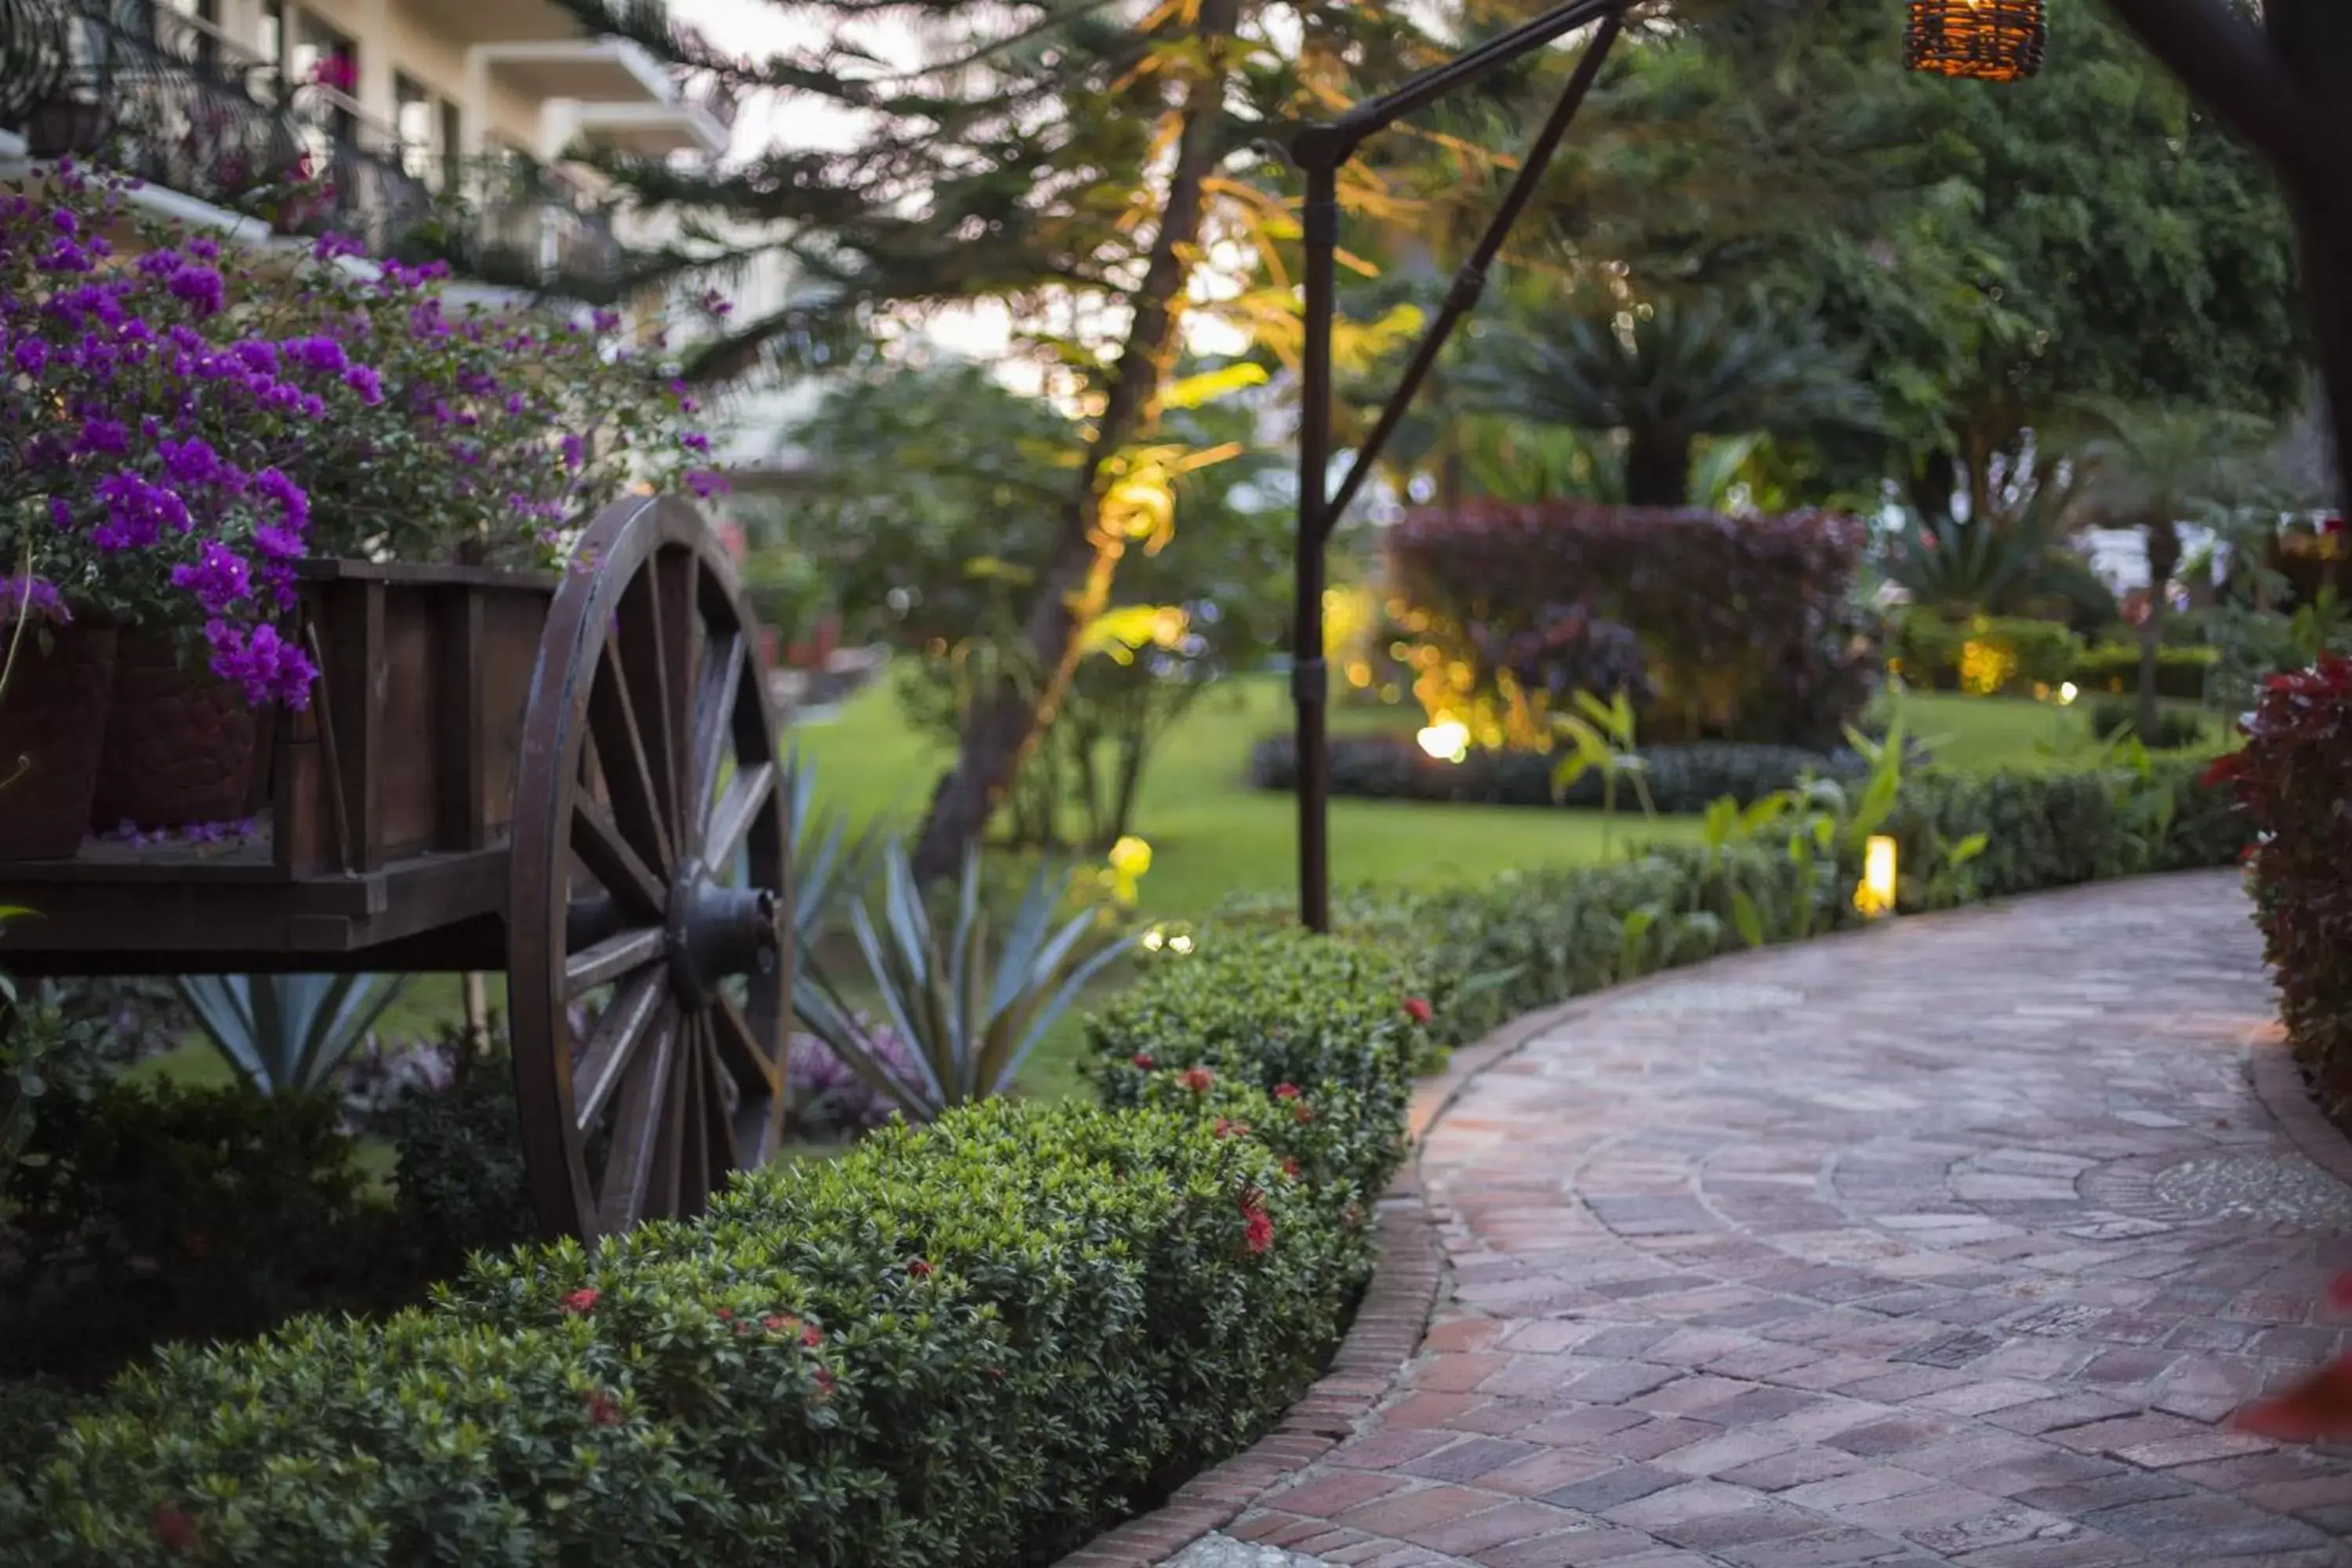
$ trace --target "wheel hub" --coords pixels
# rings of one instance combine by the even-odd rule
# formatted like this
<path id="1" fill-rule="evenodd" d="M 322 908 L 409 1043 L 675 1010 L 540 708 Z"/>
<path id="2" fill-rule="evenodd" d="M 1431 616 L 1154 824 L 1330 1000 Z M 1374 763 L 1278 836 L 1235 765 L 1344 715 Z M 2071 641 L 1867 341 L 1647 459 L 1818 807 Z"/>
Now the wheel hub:
<path id="1" fill-rule="evenodd" d="M 698 858 L 682 864 L 669 889 L 666 935 L 668 968 L 673 988 L 682 1005 L 697 1011 L 709 1005 L 721 979 L 755 971 L 767 973 L 777 962 L 782 949 L 781 902 L 771 889 L 730 887 L 719 882 Z"/>

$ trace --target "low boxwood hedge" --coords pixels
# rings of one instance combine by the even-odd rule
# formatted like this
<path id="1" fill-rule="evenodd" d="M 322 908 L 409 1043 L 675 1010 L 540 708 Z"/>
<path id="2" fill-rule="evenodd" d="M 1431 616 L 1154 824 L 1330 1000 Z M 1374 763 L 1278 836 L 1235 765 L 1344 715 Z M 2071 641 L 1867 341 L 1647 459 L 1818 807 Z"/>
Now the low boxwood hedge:
<path id="1" fill-rule="evenodd" d="M 1588 770 L 1558 795 L 1551 779 L 1563 755 L 1520 751 L 1471 751 L 1460 763 L 1428 756 L 1409 735 L 1380 734 L 1335 737 L 1328 743 L 1332 792 L 1336 796 L 1594 809 L 1604 804 L 1604 780 L 1598 770 Z M 1742 742 L 1702 742 L 1643 747 L 1644 783 L 1656 810 L 1669 815 L 1702 813 L 1715 800 L 1728 796 L 1745 805 L 1794 784 L 1801 776 L 1852 779 L 1867 771 L 1864 760 L 1849 750 L 1823 752 L 1793 747 Z M 1260 740 L 1250 753 L 1249 778 L 1256 788 L 1286 791 L 1296 788 L 1297 752 L 1294 736 L 1276 735 Z M 1620 784 L 1619 806 L 1632 810 L 1635 804 L 1630 784 Z"/>
<path id="2" fill-rule="evenodd" d="M 145 1563 L 750 1563 L 913 1568 L 1044 1563 L 1260 1432 L 1317 1373 L 1371 1266 L 1370 1203 L 1397 1164 L 1416 1032 L 1396 965 L 1316 938 L 1208 933 L 1190 958 L 1166 955 L 1102 1032 L 1125 1053 L 1103 1106 L 981 1103 L 919 1129 L 886 1128 L 837 1160 L 787 1163 L 740 1181 L 701 1222 L 650 1225 L 586 1254 L 564 1243 L 478 1258 L 428 1305 L 377 1322 L 306 1319 L 242 1345 L 163 1352 L 63 1431 L 16 1423 L 16 1451 L 0 1458 L 0 1561 L 16 1567 Z M 1250 997 L 1251 1016 L 1207 1030 L 1211 995 Z"/>
<path id="3" fill-rule="evenodd" d="M 1745 843 L 1655 846 L 1617 864 L 1516 871 L 1474 887 L 1428 890 L 1385 888 L 1342 889 L 1334 899 L 1334 930 L 1371 950 L 1412 955 L 1437 1003 L 1434 1037 L 1442 1047 L 1474 1039 L 1507 1019 L 1654 970 L 1746 948 L 1734 907 L 1742 900 L 1755 912 L 1768 943 L 1852 925 L 1859 918 L 1848 900 L 1861 868 L 1850 861 L 1826 881 L 1811 881 L 1770 842 Z M 1929 769 L 1906 775 L 1885 831 L 1896 838 L 1903 874 L 1898 907 L 1915 912 L 2130 874 L 2232 864 L 2251 841 L 2251 829 L 2222 792 L 2203 782 L 2204 758 L 2157 758 L 2143 770 L 2126 765 L 2076 773 L 1976 774 Z M 1292 918 L 1293 900 L 1282 895 L 1234 900 L 1222 913 L 1231 923 L 1277 928 Z M 1983 850 L 1952 875 L 1937 874 L 1948 849 L 1982 834 Z"/>

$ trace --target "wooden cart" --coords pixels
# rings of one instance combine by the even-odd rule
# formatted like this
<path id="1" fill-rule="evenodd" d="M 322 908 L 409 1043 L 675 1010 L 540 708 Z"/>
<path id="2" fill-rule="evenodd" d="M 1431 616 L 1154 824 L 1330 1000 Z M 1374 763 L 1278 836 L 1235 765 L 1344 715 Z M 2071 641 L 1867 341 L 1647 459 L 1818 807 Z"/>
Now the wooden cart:
<path id="1" fill-rule="evenodd" d="M 0 900 L 35 910 L 7 931 L 5 961 L 26 976 L 233 973 L 504 971 L 524 1153 L 538 1214 L 547 1230 L 593 1240 L 650 1216 L 698 1214 L 730 1170 L 762 1164 L 781 1138 L 791 968 L 786 826 L 776 734 L 756 633 L 729 562 L 695 507 L 676 499 L 631 500 L 600 513 L 561 576 L 329 561 L 304 567 L 302 631 L 321 671 L 309 710 L 278 714 L 264 822 L 239 846 L 89 844 L 72 860 L 0 865 Z"/>

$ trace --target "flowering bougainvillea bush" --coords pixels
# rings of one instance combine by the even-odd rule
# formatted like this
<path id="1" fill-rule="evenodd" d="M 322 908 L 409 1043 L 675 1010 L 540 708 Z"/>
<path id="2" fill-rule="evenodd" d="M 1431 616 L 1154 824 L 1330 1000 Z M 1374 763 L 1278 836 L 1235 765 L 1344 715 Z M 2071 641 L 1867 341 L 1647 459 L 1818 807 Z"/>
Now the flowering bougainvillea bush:
<path id="1" fill-rule="evenodd" d="M 83 615 L 202 641 L 212 668 L 257 700 L 306 701 L 313 669 L 280 626 L 293 601 L 293 563 L 309 554 L 509 564 L 546 563 L 564 542 L 564 529 L 632 478 L 715 484 L 698 468 L 709 440 L 683 426 L 694 405 L 649 362 L 620 355 L 614 315 L 571 321 L 542 311 L 456 307 L 431 271 L 361 263 L 332 236 L 297 256 L 226 248 L 214 237 L 140 219 L 124 203 L 124 185 L 61 163 L 0 193 L 0 545 L 26 612 L 52 622 Z"/>
<path id="2" fill-rule="evenodd" d="M 1370 1201 L 1400 1161 L 1411 1057 L 1430 1011 L 1389 962 L 1322 938 L 1210 932 L 1190 957 L 1168 957 L 1100 1039 L 1127 1050 L 1102 1107 L 981 1101 L 923 1127 L 887 1126 L 836 1160 L 787 1162 L 740 1181 L 700 1222 L 652 1224 L 604 1245 L 593 1260 L 566 1243 L 479 1258 L 427 1306 L 373 1323 L 305 1319 L 242 1346 L 164 1352 L 65 1430 L 25 1422 L 0 1467 L 0 1560 L 14 1568 L 184 1563 L 777 1563 L 853 1568 L 985 1568 L 1045 1562 L 1263 1430 L 1318 1371 L 1372 1262 Z M 1255 999 L 1247 1020 L 1217 999 L 1238 989 Z"/>

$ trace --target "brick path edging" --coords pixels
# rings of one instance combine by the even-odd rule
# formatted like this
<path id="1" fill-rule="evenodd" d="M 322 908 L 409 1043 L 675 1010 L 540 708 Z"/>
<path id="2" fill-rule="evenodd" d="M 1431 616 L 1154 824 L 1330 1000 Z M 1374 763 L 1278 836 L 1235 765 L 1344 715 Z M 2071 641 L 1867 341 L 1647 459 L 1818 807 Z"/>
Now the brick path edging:
<path id="1" fill-rule="evenodd" d="M 2352 1186 L 2352 1141 L 2322 1112 L 2307 1079 L 2280 1030 L 2273 1027 L 2258 1032 L 2252 1039 L 2247 1071 L 2254 1093 L 2305 1157 Z"/>
<path id="2" fill-rule="evenodd" d="M 1160 1510 L 1129 1521 L 1060 1560 L 1055 1568 L 1149 1568 L 1234 1519 L 1269 1488 L 1337 1447 L 1388 1395 L 1397 1373 L 1419 1348 L 1437 1296 L 1444 1258 L 1413 1170 L 1408 1166 L 1380 1206 L 1377 1223 L 1379 1259 L 1373 1278 L 1328 1372 L 1288 1411 L 1275 1429 L 1249 1449 L 1193 1477 Z"/>

